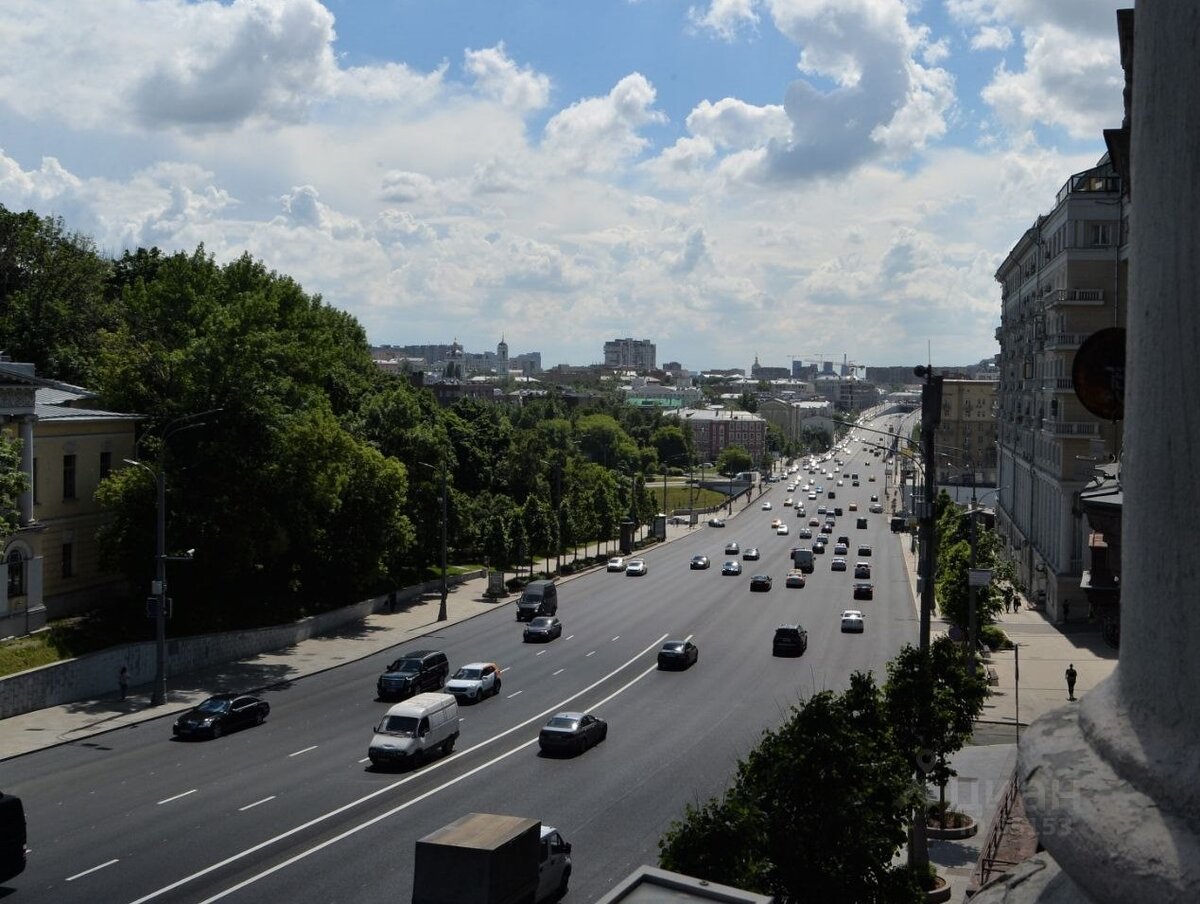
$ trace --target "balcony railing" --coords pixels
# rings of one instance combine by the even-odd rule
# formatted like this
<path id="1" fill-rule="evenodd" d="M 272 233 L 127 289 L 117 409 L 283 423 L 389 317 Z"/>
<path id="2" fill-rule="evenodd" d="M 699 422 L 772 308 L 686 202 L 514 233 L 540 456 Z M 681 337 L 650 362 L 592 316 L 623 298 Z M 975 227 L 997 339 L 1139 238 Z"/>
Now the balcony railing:
<path id="1" fill-rule="evenodd" d="M 1060 377 L 1058 378 L 1048 378 L 1043 381 L 1043 390 L 1058 391 L 1066 392 L 1073 391 L 1073 379 L 1066 377 Z"/>
<path id="2" fill-rule="evenodd" d="M 1042 428 L 1044 432 L 1054 436 L 1095 436 L 1099 434 L 1099 425 L 1094 422 L 1071 422 L 1046 419 Z"/>
<path id="3" fill-rule="evenodd" d="M 1065 304 L 1095 306 L 1104 304 L 1104 291 L 1100 289 L 1076 289 L 1060 289 L 1055 291 L 1051 298 L 1053 304 Z"/>
<path id="4" fill-rule="evenodd" d="M 1071 349 L 1078 348 L 1087 337 L 1083 334 L 1063 333 L 1055 333 L 1045 336 L 1045 349 Z"/>

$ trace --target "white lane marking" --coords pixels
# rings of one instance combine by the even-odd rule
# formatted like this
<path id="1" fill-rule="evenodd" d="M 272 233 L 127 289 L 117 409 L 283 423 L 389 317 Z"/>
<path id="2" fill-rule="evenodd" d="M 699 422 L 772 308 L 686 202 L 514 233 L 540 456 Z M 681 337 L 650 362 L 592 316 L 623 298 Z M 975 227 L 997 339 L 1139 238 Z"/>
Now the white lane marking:
<path id="1" fill-rule="evenodd" d="M 534 737 L 453 779 L 366 821 L 293 856 L 217 894 L 203 900 L 200 904 L 210 904 L 237 892 L 320 851 L 356 834 L 454 785 L 536 743 L 538 738 Z M 587 710 L 594 711 L 623 693 L 643 678 L 657 670 L 657 664 L 649 667 L 606 697 L 598 701 Z M 587 691 L 583 691 L 564 701 L 564 705 Z M 650 652 L 648 647 L 643 653 Z M 547 710 L 543 715 L 554 710 Z"/>
<path id="2" fill-rule="evenodd" d="M 522 691 L 524 690 L 519 690 L 517 691 L 512 693 L 506 696 L 510 699 L 524 692 Z"/>
<path id="3" fill-rule="evenodd" d="M 500 669 L 500 673 L 502 674 L 510 670 L 511 667 L 505 667 Z"/>
<path id="4" fill-rule="evenodd" d="M 620 635 L 616 635 L 618 636 L 614 636 L 611 640 L 613 641 L 617 641 L 620 637 Z"/>
<path id="5" fill-rule="evenodd" d="M 574 638 L 572 637 L 576 636 L 573 634 L 566 637 L 565 640 L 569 640 Z"/>
<path id="6" fill-rule="evenodd" d="M 368 762 L 370 757 L 366 757 L 361 759 L 357 761 L 359 764 L 363 764 Z"/>
<path id="7" fill-rule="evenodd" d="M 538 656 L 542 655 L 547 651 L 543 649 L 544 650 L 540 650 L 536 655 Z"/>
<path id="8" fill-rule="evenodd" d="M 551 714 L 562 710 L 569 703 L 588 693 L 625 669 L 659 645 L 669 636 L 664 634 L 660 638 L 590 685 L 526 720 L 474 745 L 433 763 L 420 770 L 328 812 L 191 874 L 135 900 L 130 904 L 142 904 L 160 897 L 182 886 L 238 861 L 274 844 L 375 798 L 393 792 L 398 788 L 448 765 L 453 762 L 528 726 Z M 658 668 L 655 664 L 633 679 L 604 701 L 611 698 Z M 495 762 L 535 742 L 535 738 L 490 762 Z M 406 806 L 442 789 L 444 785 L 402 806 Z M 490 764 L 485 763 L 468 773 L 464 773 L 460 780 Z M 517 690 L 511 697 L 522 692 Z"/>
<path id="9" fill-rule="evenodd" d="M 248 810 L 275 799 L 277 797 L 273 795 L 239 808 L 239 812 Z"/>
<path id="10" fill-rule="evenodd" d="M 595 654 L 596 650 L 592 650 L 586 654 L 586 657 L 589 657 Z"/>
<path id="11" fill-rule="evenodd" d="M 112 865 L 120 861 L 117 857 L 106 862 L 66 878 L 65 881 L 69 882 Z"/>
<path id="12" fill-rule="evenodd" d="M 552 677 L 561 674 L 564 670 L 565 672 L 565 667 L 552 673 Z"/>
<path id="13" fill-rule="evenodd" d="M 294 752 L 288 755 L 289 759 L 290 758 L 303 754 L 312 750 L 317 749 L 317 745 L 313 745 Z"/>
<path id="14" fill-rule="evenodd" d="M 157 802 L 158 805 L 162 805 L 179 799 L 195 793 L 199 789 L 193 789 Z"/>

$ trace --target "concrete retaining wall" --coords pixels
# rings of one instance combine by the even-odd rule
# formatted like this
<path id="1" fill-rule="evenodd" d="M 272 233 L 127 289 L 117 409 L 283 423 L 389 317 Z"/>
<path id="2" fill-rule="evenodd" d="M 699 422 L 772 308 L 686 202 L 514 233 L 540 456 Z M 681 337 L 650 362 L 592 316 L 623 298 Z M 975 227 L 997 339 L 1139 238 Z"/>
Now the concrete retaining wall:
<path id="1" fill-rule="evenodd" d="M 153 683 L 156 665 L 155 642 L 149 641 L 129 644 L 22 672 L 0 679 L 0 719 L 73 701 L 113 695 L 118 689 L 118 672 L 122 666 L 128 668 L 130 686 Z M 371 613 L 382 610 L 386 605 L 386 597 L 378 597 L 288 624 L 252 630 L 167 639 L 167 673 L 170 686 L 170 677 L 288 647 L 310 638 L 333 632 L 363 621 Z M 404 602 L 441 589 L 440 580 L 398 591 L 399 599 Z M 481 576 L 485 573 L 481 571 L 449 578 L 452 585 Z"/>

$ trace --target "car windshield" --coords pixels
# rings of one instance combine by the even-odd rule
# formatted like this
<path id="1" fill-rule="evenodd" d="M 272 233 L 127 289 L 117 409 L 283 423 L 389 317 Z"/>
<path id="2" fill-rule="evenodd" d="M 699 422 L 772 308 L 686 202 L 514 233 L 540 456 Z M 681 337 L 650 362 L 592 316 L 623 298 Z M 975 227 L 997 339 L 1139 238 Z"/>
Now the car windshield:
<path id="1" fill-rule="evenodd" d="M 219 714 L 228 712 L 231 706 L 231 700 L 227 699 L 219 699 L 213 698 L 203 702 L 196 707 L 197 711 L 209 714 Z"/>
<path id="2" fill-rule="evenodd" d="M 453 679 L 468 680 L 478 680 L 482 674 L 481 668 L 470 668 L 464 667 L 457 670 L 453 676 Z"/>
<path id="3" fill-rule="evenodd" d="M 409 660 L 399 660 L 395 662 L 388 667 L 389 672 L 405 674 L 414 674 L 420 671 L 420 660 L 414 659 Z"/>
<path id="4" fill-rule="evenodd" d="M 574 730 L 578 727 L 578 720 L 561 716 L 555 716 L 548 722 L 546 727 L 555 729 Z"/>
<path id="5" fill-rule="evenodd" d="M 382 720 L 376 729 L 377 733 L 406 737 L 415 737 L 419 721 L 415 716 L 397 715 L 389 715 Z"/>
<path id="6" fill-rule="evenodd" d="M 684 644 L 681 642 L 668 642 L 663 645 L 662 650 L 665 652 L 681 652 L 684 648 Z"/>
<path id="7" fill-rule="evenodd" d="M 549 627 L 552 623 L 551 619 L 547 617 L 534 618 L 530 623 L 530 627 L 541 628 Z"/>

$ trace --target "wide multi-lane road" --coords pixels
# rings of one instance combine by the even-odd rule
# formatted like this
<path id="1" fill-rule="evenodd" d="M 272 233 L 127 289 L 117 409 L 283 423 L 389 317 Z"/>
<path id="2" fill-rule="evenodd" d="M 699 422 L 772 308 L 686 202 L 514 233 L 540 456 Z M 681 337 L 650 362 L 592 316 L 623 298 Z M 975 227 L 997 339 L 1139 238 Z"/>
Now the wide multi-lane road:
<path id="1" fill-rule="evenodd" d="M 766 495 L 774 510 L 748 509 L 722 529 L 704 528 L 647 554 L 649 574 L 639 578 L 601 572 L 563 583 L 559 593 L 564 637 L 545 645 L 524 644 L 511 607 L 455 625 L 403 647 L 442 649 L 455 666 L 473 660 L 497 661 L 504 670 L 501 695 L 461 710 L 461 736 L 455 752 L 413 772 L 372 772 L 364 759 L 372 727 L 389 705 L 374 700 L 374 681 L 390 656 L 379 655 L 270 691 L 271 716 L 264 725 L 205 743 L 174 743 L 167 719 L 5 762 L 4 788 L 25 798 L 31 853 L 28 871 L 12 883 L 23 902 L 343 901 L 392 903 L 410 896 L 414 840 L 468 811 L 497 812 L 536 817 L 561 829 L 575 848 L 570 900 L 593 901 L 639 863 L 655 863 L 659 836 L 686 805 L 719 794 L 764 728 L 779 724 L 793 703 L 817 690 L 843 688 L 853 670 L 870 670 L 882 679 L 885 662 L 917 634 L 910 584 L 886 514 L 869 514 L 867 530 L 854 528 L 872 493 L 884 494 L 881 461 L 861 451 L 849 455 L 835 504 L 859 503 L 860 512 L 843 514 L 834 533 L 851 536 L 850 572 L 832 573 L 826 553 L 802 590 L 784 588 L 789 552 L 806 520 L 782 505 L 786 488 L 776 483 Z M 537 753 L 537 728 L 559 710 L 591 710 L 610 722 L 609 740 L 576 759 L 545 759 Z M 699 664 L 684 673 L 656 671 L 656 649 L 667 638 L 692 638 L 700 648 Z M 771 640 L 776 624 L 799 620 L 809 632 L 809 652 L 799 659 L 772 659 Z M 874 601 L 852 601 L 854 553 L 859 542 L 872 544 Z M 725 544 L 732 540 L 762 551 L 739 578 L 720 575 Z M 839 633 L 844 608 L 863 608 L 868 626 L 862 636 Z M 749 577 L 756 572 L 774 576 L 772 592 L 749 593 Z M 689 570 L 689 559 L 700 552 L 713 558 L 710 570 Z M 769 522 L 777 516 L 791 527 L 789 536 L 777 536 Z M 862 486 L 851 488 L 849 474 L 858 471 Z M 818 505 L 798 492 L 812 514 Z"/>

